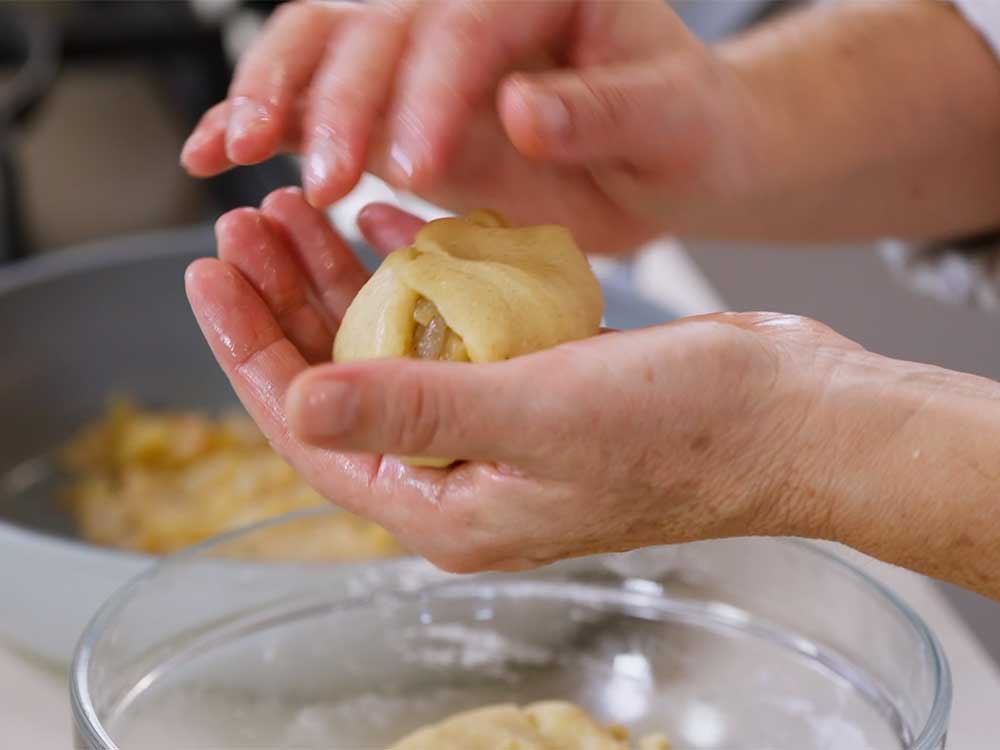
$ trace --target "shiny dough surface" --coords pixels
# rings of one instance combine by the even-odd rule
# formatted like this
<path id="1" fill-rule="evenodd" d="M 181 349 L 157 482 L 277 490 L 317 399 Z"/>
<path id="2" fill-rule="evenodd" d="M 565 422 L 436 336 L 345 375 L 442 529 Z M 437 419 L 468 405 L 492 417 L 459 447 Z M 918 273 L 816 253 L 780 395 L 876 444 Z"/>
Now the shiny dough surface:
<path id="1" fill-rule="evenodd" d="M 414 338 L 420 324 L 414 315 L 423 301 L 428 301 L 465 348 L 460 361 L 495 362 L 597 334 L 604 309 L 601 288 L 587 261 L 566 228 L 554 225 L 509 227 L 501 216 L 478 210 L 462 217 L 435 220 L 420 228 L 413 245 L 391 253 L 359 293 L 344 316 L 333 347 L 336 362 L 389 357 L 416 356 Z M 449 340 L 447 350 L 462 351 Z M 443 352 L 439 359 L 460 359 Z"/>
<path id="2" fill-rule="evenodd" d="M 389 750 L 630 750 L 628 731 L 619 726 L 604 726 L 574 704 L 561 701 L 547 701 L 520 707 L 513 705 L 494 705 L 457 714 L 439 723 L 417 730 L 389 748 Z M 660 734 L 643 739 L 639 744 L 640 750 L 668 750 L 669 744 Z"/>

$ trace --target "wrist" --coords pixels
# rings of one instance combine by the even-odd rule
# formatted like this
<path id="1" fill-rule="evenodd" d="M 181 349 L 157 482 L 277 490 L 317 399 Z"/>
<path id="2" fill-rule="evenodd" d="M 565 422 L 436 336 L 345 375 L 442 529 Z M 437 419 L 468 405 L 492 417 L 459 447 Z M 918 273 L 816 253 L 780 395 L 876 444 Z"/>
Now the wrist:
<path id="1" fill-rule="evenodd" d="M 836 540 L 879 558 L 984 591 L 1000 590 L 1000 528 L 998 494 L 1000 487 L 1000 384 L 969 375 L 859 352 L 844 359 L 828 377 L 810 421 L 812 437 L 798 463 L 810 466 L 816 492 L 799 524 L 800 535 Z"/>

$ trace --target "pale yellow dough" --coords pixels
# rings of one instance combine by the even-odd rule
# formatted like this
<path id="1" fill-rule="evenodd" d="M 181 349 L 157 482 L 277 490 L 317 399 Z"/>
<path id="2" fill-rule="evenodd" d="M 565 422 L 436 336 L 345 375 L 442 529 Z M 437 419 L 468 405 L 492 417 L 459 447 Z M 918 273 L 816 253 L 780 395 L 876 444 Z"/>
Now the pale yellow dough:
<path id="1" fill-rule="evenodd" d="M 550 701 L 532 704 L 522 708 L 512 705 L 497 705 L 460 713 L 441 722 L 418 730 L 392 746 L 389 750 L 630 750 L 628 732 L 621 727 L 601 725 L 580 708 L 568 702 Z M 640 741 L 641 750 L 668 750 L 670 744 L 659 735 Z"/>
<path id="2" fill-rule="evenodd" d="M 347 310 L 336 337 L 333 355 L 336 362 L 411 356 L 478 363 L 500 361 L 599 333 L 603 310 L 601 288 L 587 260 L 566 228 L 554 225 L 511 227 L 497 214 L 477 210 L 463 217 L 431 221 L 418 232 L 413 245 L 392 252 L 361 290 Z M 427 321 L 435 311 L 440 318 L 433 323 L 437 345 L 427 346 Z M 415 459 L 423 465 L 447 465 L 448 459 Z"/>

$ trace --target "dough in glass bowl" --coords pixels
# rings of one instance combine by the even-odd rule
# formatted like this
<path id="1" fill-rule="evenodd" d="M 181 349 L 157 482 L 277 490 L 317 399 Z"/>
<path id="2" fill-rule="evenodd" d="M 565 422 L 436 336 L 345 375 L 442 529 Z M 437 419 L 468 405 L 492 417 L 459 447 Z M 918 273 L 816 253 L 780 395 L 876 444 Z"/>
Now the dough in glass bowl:
<path id="1" fill-rule="evenodd" d="M 395 750 L 631 750 L 628 732 L 623 727 L 602 725 L 577 706 L 564 701 L 546 701 L 522 707 L 511 705 L 495 705 L 460 713 L 441 722 L 415 731 L 388 749 Z M 653 735 L 640 740 L 638 750 L 668 750 L 671 744 L 661 735 Z"/>

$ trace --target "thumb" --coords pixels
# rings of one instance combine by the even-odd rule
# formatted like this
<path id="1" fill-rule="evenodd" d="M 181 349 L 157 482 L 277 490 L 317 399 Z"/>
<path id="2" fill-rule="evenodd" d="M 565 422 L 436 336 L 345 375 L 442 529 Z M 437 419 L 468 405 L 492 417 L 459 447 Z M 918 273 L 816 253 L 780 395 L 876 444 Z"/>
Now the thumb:
<path id="1" fill-rule="evenodd" d="M 545 448 L 571 429 L 570 400 L 559 396 L 557 381 L 544 375 L 553 368 L 540 365 L 530 356 L 502 363 L 477 365 L 399 359 L 376 360 L 315 367 L 301 374 L 291 385 L 286 403 L 289 428 L 304 442 L 329 449 L 409 456 L 429 456 L 517 463 L 544 456 Z"/>
<path id="2" fill-rule="evenodd" d="M 530 157 L 569 163 L 620 161 L 647 168 L 694 155 L 709 131 L 707 99 L 713 89 L 705 81 L 704 62 L 692 55 L 682 55 L 667 61 L 541 73 L 536 75 L 516 74 L 503 81 L 498 97 L 498 109 L 509 138 L 518 150 Z"/>

